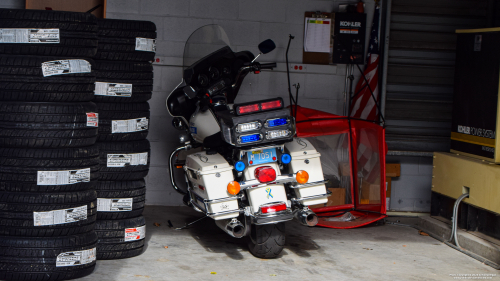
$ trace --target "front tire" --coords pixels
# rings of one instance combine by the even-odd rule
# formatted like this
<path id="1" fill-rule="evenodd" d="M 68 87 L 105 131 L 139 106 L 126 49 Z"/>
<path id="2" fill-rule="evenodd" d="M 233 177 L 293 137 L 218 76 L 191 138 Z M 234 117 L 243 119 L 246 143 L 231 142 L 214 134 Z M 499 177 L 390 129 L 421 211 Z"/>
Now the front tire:
<path id="1" fill-rule="evenodd" d="M 250 251 L 255 257 L 267 259 L 277 258 L 283 249 L 285 244 L 285 223 L 277 223 L 279 224 L 257 225 L 251 225 L 251 232 L 248 241 L 248 246 Z"/>

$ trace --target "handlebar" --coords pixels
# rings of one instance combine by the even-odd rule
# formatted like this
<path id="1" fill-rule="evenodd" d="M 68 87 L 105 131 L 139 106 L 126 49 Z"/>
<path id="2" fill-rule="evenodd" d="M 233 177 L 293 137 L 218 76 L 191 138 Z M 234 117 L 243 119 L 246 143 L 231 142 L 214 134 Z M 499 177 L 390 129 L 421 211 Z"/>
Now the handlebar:
<path id="1" fill-rule="evenodd" d="M 260 64 L 260 68 L 263 69 L 272 69 L 278 66 L 277 65 L 276 63 L 263 63 L 265 64 Z"/>

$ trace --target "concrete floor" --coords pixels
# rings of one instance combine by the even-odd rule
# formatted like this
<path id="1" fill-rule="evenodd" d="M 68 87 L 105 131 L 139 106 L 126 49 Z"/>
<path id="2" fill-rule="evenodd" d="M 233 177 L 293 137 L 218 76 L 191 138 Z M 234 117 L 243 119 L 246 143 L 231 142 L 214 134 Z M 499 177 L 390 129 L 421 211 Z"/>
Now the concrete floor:
<path id="1" fill-rule="evenodd" d="M 186 207 L 174 207 L 148 206 L 143 214 L 147 220 L 147 249 L 141 256 L 122 260 L 98 261 L 95 273 L 80 280 L 110 280 L 129 281 L 170 280 L 326 280 L 453 280 L 452 274 L 494 274 L 493 280 L 500 280 L 500 272 L 461 253 L 428 236 L 422 236 L 413 228 L 388 225 L 379 225 L 347 230 L 339 230 L 316 227 L 312 228 L 304 227 L 293 221 L 286 224 L 287 234 L 286 246 L 279 258 L 272 260 L 264 260 L 253 257 L 247 249 L 245 240 L 233 238 L 227 235 L 215 225 L 211 219 L 206 219 L 184 230 L 178 231 L 168 227 L 168 219 L 177 228 L 198 218 L 202 215 Z M 154 223 L 161 224 L 157 228 Z"/>

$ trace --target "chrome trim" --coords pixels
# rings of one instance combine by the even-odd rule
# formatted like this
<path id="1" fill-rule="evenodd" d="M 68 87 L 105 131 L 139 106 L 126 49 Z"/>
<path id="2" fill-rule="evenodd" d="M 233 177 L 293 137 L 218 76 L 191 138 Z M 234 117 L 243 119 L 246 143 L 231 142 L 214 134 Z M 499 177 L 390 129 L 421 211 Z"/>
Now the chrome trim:
<path id="1" fill-rule="evenodd" d="M 188 193 L 183 191 L 175 184 L 174 175 L 172 161 L 173 158 L 176 153 L 182 150 L 186 150 L 190 148 L 190 145 L 186 145 L 186 146 L 179 147 L 172 152 L 169 158 L 169 171 L 171 183 L 174 189 L 179 193 L 183 195 L 185 195 Z"/>
<path id="2" fill-rule="evenodd" d="M 325 184 L 329 182 L 328 178 L 327 180 L 325 180 L 313 182 L 302 184 L 291 185 L 290 188 L 295 189 L 297 189 L 309 187 L 322 184 Z"/>
<path id="3" fill-rule="evenodd" d="M 293 219 L 293 213 L 291 209 L 287 208 L 286 210 L 278 212 L 268 216 L 256 215 L 251 216 L 250 219 L 252 224 L 260 225 L 273 224 L 288 221 Z"/>
<path id="4" fill-rule="evenodd" d="M 324 198 L 329 196 L 333 193 L 331 191 L 327 191 L 327 193 L 326 194 L 322 194 L 310 196 L 303 197 L 296 199 L 298 198 L 291 198 L 290 200 L 295 202 L 299 202 L 307 200 L 316 199 Z"/>
<path id="5" fill-rule="evenodd" d="M 208 216 L 214 216 L 233 213 L 240 212 L 238 213 L 244 212 L 244 209 L 238 209 L 226 211 L 212 213 L 208 213 L 208 208 L 209 208 L 208 204 L 224 202 L 234 200 L 241 199 L 243 196 L 243 194 L 238 195 L 233 197 L 227 197 L 216 199 L 209 200 L 202 197 L 194 192 L 190 189 L 189 190 L 189 191 L 191 195 L 191 203 L 195 206 L 201 210 Z M 202 201 L 205 207 L 203 211 L 203 209 L 198 203 L 198 201 Z M 193 200 L 193 197 L 195 197 L 195 200 Z"/>
<path id="6" fill-rule="evenodd" d="M 201 210 L 208 216 L 216 216 L 221 215 L 235 213 L 237 212 L 240 213 L 244 211 L 242 209 L 238 209 L 226 211 L 212 213 L 208 213 L 207 208 L 204 212 L 203 210 L 199 204 L 196 201 L 192 200 L 191 203 L 195 206 Z"/>
<path id="7" fill-rule="evenodd" d="M 252 180 L 239 182 L 241 190 L 245 190 L 250 189 L 262 187 L 269 185 L 276 184 L 281 184 L 283 183 L 296 182 L 294 174 L 287 174 L 285 175 L 281 175 L 276 177 L 276 180 L 273 181 L 268 183 L 262 183 L 255 179 Z"/>
<path id="8" fill-rule="evenodd" d="M 217 203 L 229 201 L 236 199 L 241 199 L 243 196 L 243 194 L 241 194 L 231 197 L 227 197 L 216 199 L 210 199 L 212 200 L 204 199 L 203 202 L 206 203 Z"/>

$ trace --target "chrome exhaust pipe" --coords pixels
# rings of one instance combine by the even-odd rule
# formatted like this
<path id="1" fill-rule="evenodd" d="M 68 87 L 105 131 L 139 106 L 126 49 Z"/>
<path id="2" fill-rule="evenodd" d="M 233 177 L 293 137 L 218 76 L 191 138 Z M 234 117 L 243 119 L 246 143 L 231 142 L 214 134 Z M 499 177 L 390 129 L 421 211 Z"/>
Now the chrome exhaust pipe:
<path id="1" fill-rule="evenodd" d="M 314 226 L 318 223 L 318 219 L 317 215 L 308 208 L 307 207 L 301 210 L 296 210 L 294 213 L 294 218 L 298 220 L 302 225 L 309 226 Z"/>
<path id="2" fill-rule="evenodd" d="M 231 219 L 215 220 L 217 226 L 227 233 L 233 237 L 238 238 L 240 238 L 244 236 L 246 231 L 245 226 L 239 221 L 235 218 Z"/>

